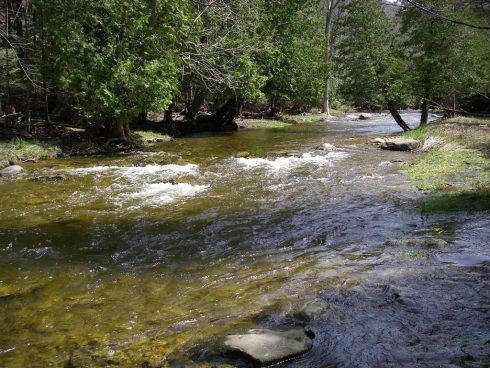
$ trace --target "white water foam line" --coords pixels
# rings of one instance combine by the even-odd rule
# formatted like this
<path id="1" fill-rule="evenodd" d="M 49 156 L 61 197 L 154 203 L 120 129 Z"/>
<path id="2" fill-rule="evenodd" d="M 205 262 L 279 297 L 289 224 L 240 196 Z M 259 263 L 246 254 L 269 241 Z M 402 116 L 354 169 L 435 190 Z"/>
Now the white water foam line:
<path id="1" fill-rule="evenodd" d="M 138 167 L 138 166 L 131 167 L 109 166 L 99 166 L 69 170 L 73 174 L 84 175 L 101 173 L 105 173 L 122 176 L 128 179 L 139 178 L 142 176 L 155 175 L 163 175 L 168 177 L 187 176 L 194 176 L 199 174 L 199 166 L 194 164 L 183 165 L 170 164 L 166 165 L 150 165 Z"/>
<path id="2" fill-rule="evenodd" d="M 194 164 L 183 165 L 170 164 L 166 165 L 153 165 L 128 167 L 120 166 L 99 166 L 69 170 L 71 174 L 82 175 L 88 175 L 107 176 L 112 177 L 114 181 L 111 185 L 98 189 L 98 195 L 108 198 L 122 208 L 131 209 L 135 209 L 145 206 L 156 206 L 163 205 L 193 197 L 208 189 L 209 185 L 193 185 L 186 183 L 175 183 L 174 179 L 191 176 L 198 176 L 200 172 L 199 166 Z M 117 179 L 125 179 L 120 181 Z"/>
<path id="3" fill-rule="evenodd" d="M 292 170 L 305 165 L 325 166 L 329 166 L 333 165 L 333 162 L 339 160 L 344 159 L 350 155 L 344 152 L 331 152 L 325 155 L 313 155 L 310 153 L 305 153 L 299 157 L 279 157 L 275 159 L 253 158 L 237 158 L 236 162 L 246 168 L 252 169 L 257 168 L 265 168 L 275 173 L 277 173 Z"/>
<path id="4" fill-rule="evenodd" d="M 133 193 L 123 195 L 123 199 L 137 199 L 142 200 L 142 205 L 152 206 L 156 206 L 170 203 L 180 199 L 184 199 L 193 197 L 209 188 L 209 185 L 193 185 L 186 183 L 180 183 L 176 184 L 170 183 L 156 183 L 144 185 L 140 191 Z"/>

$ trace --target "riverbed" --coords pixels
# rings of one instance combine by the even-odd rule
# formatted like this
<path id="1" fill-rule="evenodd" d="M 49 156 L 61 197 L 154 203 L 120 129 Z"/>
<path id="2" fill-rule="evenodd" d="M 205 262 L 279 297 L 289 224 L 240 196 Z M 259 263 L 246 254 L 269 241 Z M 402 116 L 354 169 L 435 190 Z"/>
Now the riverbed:
<path id="1" fill-rule="evenodd" d="M 245 362 L 217 358 L 210 349 L 217 337 L 255 327 L 281 328 L 308 324 L 316 335 L 313 349 L 299 358 L 282 363 L 278 367 L 480 367 L 490 363 L 489 283 L 490 257 L 490 212 L 421 215 L 420 209 L 426 198 L 401 170 L 417 157 L 414 153 L 382 151 L 367 142 L 375 135 L 396 133 L 399 127 L 386 115 L 363 121 L 342 119 L 271 129 L 245 129 L 239 132 L 197 135 L 154 146 L 141 152 L 112 156 L 70 158 L 27 164 L 22 178 L 0 181 L 0 367 L 203 367 L 248 366 Z M 412 113 L 404 115 L 413 125 L 418 117 Z M 330 143 L 335 149 L 321 150 L 322 143 Z"/>

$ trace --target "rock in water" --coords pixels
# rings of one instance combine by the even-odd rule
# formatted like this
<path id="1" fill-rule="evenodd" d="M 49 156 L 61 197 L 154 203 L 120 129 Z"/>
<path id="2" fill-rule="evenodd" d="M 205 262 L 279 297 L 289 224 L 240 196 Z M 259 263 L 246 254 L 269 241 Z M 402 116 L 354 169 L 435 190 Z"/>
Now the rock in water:
<path id="1" fill-rule="evenodd" d="M 332 151 L 336 151 L 338 149 L 335 146 L 329 143 L 323 143 L 322 145 L 315 147 L 315 149 L 320 150 L 332 152 Z"/>
<path id="2" fill-rule="evenodd" d="M 370 139 L 370 143 L 378 145 L 381 145 L 385 143 L 385 139 L 383 138 L 378 137 L 376 138 L 375 138 L 371 140 Z"/>
<path id="3" fill-rule="evenodd" d="M 267 329 L 253 329 L 242 335 L 230 335 L 225 338 L 223 342 L 224 355 L 237 355 L 243 358 L 265 365 L 273 364 L 294 357 L 304 354 L 312 348 L 313 344 L 310 338 L 302 327 L 283 331 L 278 331 Z"/>
<path id="4" fill-rule="evenodd" d="M 367 114 L 362 114 L 359 116 L 359 120 L 367 120 L 371 119 L 371 115 Z"/>
<path id="5" fill-rule="evenodd" d="M 30 179 L 31 181 L 42 182 L 52 182 L 65 180 L 65 177 L 62 175 L 55 175 L 51 176 L 41 176 L 34 178 Z"/>
<path id="6" fill-rule="evenodd" d="M 239 151 L 236 155 L 236 158 L 247 158 L 251 156 L 250 152 L 244 151 L 240 152 Z"/>
<path id="7" fill-rule="evenodd" d="M 20 174 L 23 170 L 24 169 L 20 166 L 16 165 L 12 165 L 0 170 L 0 176 L 4 177 L 9 176 L 14 176 Z"/>
<path id="8" fill-rule="evenodd" d="M 420 142 L 414 139 L 406 138 L 386 138 L 382 144 L 381 142 L 381 149 L 387 150 L 398 151 L 410 151 L 414 150 L 418 148 L 420 144 Z"/>

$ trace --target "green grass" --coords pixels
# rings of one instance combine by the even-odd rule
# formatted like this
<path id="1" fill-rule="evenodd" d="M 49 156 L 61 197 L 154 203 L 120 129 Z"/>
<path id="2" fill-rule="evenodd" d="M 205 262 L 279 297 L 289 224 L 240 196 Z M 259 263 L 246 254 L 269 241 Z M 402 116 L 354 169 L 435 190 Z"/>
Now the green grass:
<path id="1" fill-rule="evenodd" d="M 297 123 L 307 123 L 323 121 L 326 119 L 326 115 L 319 113 L 315 113 L 317 114 L 310 114 L 304 115 L 300 114 L 296 115 L 287 114 L 283 115 L 284 118 L 289 121 L 293 121 Z"/>
<path id="2" fill-rule="evenodd" d="M 173 139 L 169 136 L 165 134 L 158 133 L 150 131 L 135 131 L 134 133 L 141 137 L 144 141 L 148 143 L 167 142 L 172 140 Z"/>
<path id="3" fill-rule="evenodd" d="M 440 121 L 403 134 L 403 136 L 423 140 L 433 136 L 443 140 L 441 144 L 427 152 L 403 170 L 415 181 L 417 189 L 431 193 L 421 206 L 422 213 L 433 213 L 463 211 L 490 210 L 490 158 L 488 152 L 490 145 L 490 119 L 466 118 L 457 117 Z"/>
<path id="4" fill-rule="evenodd" d="M 403 133 L 403 136 L 407 138 L 420 139 L 426 138 L 427 134 L 428 136 L 429 129 L 429 125 L 426 125 L 410 131 L 408 131 Z"/>
<path id="5" fill-rule="evenodd" d="M 19 162 L 30 159 L 34 160 L 47 159 L 51 159 L 55 158 L 61 154 L 61 149 L 57 146 L 53 144 L 43 143 L 33 140 L 28 140 L 17 137 L 7 142 L 0 142 L 0 161 L 6 161 L 11 160 L 15 162 Z"/>
<path id="6" fill-rule="evenodd" d="M 266 119 L 262 120 L 258 120 L 253 122 L 248 125 L 249 128 L 283 128 L 291 125 L 291 123 L 275 120 L 269 120 Z"/>
<path id="7" fill-rule="evenodd" d="M 447 151 L 437 150 L 431 150 L 419 159 L 410 167 L 404 170 L 411 178 L 417 182 L 417 187 L 421 190 L 446 190 L 452 188 L 476 189 L 480 187 L 490 186 L 490 171 L 484 169 L 490 165 L 490 161 L 483 154 L 476 150 L 470 149 L 464 150 Z"/>

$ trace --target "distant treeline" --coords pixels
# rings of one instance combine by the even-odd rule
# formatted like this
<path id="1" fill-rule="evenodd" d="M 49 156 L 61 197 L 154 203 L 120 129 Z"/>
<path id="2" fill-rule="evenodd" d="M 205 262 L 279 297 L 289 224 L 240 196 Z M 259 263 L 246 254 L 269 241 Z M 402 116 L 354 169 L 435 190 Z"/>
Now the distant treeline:
<path id="1" fill-rule="evenodd" d="M 379 0 L 10 0 L 1 0 L 0 17 L 0 33 L 2 44 L 0 51 L 0 117 L 7 128 L 20 122 L 29 128 L 31 118 L 42 119 L 49 125 L 53 119 L 94 128 L 107 137 L 125 140 L 130 137 L 130 122 L 145 118 L 147 112 L 165 112 L 165 122 L 170 125 L 176 114 L 212 130 L 226 129 L 245 106 L 261 115 L 275 115 L 284 110 L 303 111 L 317 106 L 328 114 L 331 107 L 347 106 L 373 110 L 390 109 L 402 128 L 407 129 L 397 110 L 406 107 L 422 108 L 422 124 L 430 107 L 446 108 L 449 112 L 470 109 L 484 113 L 490 102 L 490 55 L 488 22 L 489 4 L 481 1 L 437 0 L 399 1 L 396 16 Z"/>

